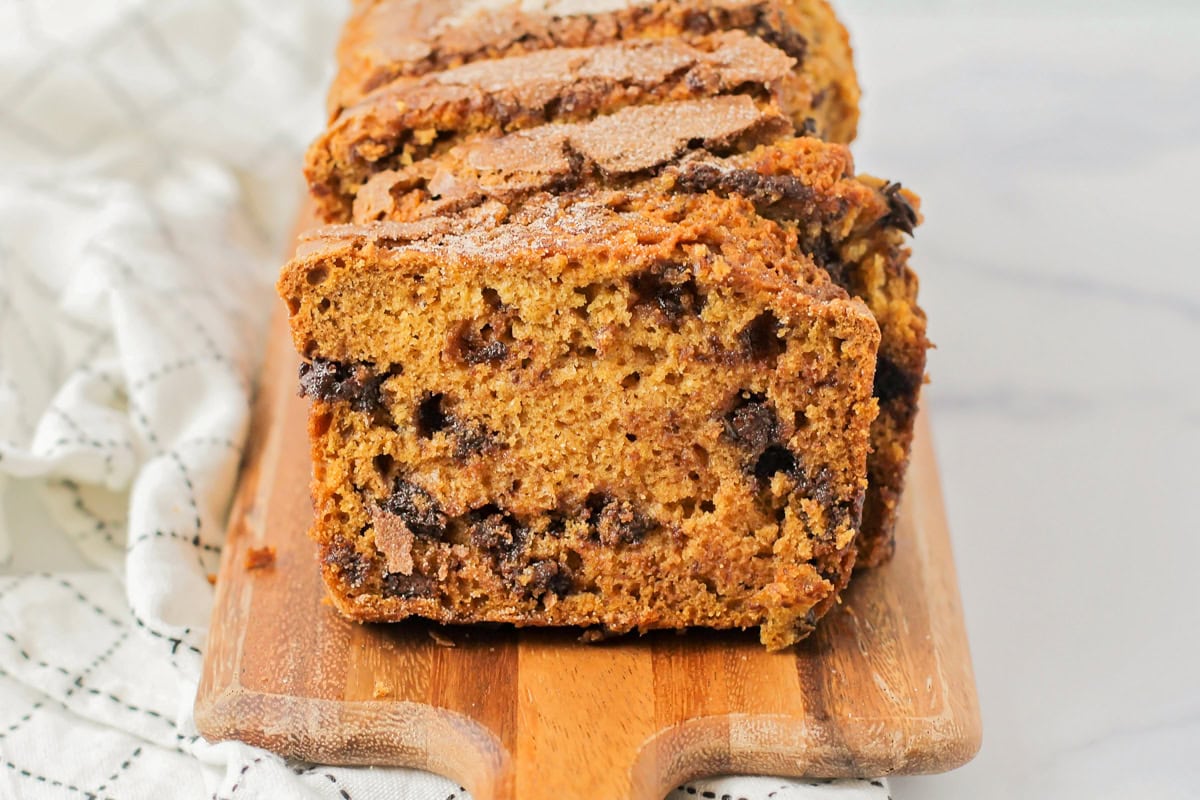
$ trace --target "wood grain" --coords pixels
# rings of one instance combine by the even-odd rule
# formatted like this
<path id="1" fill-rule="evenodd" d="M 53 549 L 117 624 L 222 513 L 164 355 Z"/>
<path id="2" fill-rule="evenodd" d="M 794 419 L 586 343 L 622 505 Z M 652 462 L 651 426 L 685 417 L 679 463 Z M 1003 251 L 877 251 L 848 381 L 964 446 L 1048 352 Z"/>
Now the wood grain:
<path id="1" fill-rule="evenodd" d="M 951 769 L 969 760 L 979 748 L 982 729 L 928 423 L 920 420 L 894 561 L 857 577 L 842 603 L 801 646 L 780 655 L 764 652 L 754 632 L 660 633 L 583 646 L 574 631 L 443 628 L 419 621 L 384 626 L 347 623 L 325 604 L 314 546 L 305 535 L 310 519 L 305 404 L 295 393 L 297 364 L 281 317 L 275 321 L 249 448 L 223 554 L 209 643 L 195 710 L 198 728 L 210 741 L 235 738 L 296 758 L 332 764 L 405 765 L 441 772 L 469 789 L 476 800 L 661 799 L 673 786 L 695 777 L 728 772 L 827 777 L 930 773 Z M 265 546 L 277 550 L 274 566 L 249 572 L 244 566 L 248 548 Z M 454 642 L 451 648 L 438 643 L 432 634 Z"/>

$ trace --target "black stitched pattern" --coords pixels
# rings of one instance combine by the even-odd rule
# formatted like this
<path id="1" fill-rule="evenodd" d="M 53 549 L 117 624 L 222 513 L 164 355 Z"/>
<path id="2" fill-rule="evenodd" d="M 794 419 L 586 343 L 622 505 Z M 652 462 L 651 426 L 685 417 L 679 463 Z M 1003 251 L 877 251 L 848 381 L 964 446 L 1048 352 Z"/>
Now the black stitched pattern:
<path id="1" fill-rule="evenodd" d="M 32 719 L 33 715 L 45 705 L 45 701 L 38 700 L 32 704 L 29 711 L 2 731 L 0 731 L 0 740 L 17 730 Z"/>
<path id="2" fill-rule="evenodd" d="M 126 629 L 116 638 L 112 644 L 89 663 L 72 682 L 65 693 L 64 697 L 69 697 L 78 689 L 83 688 L 82 682 L 95 668 L 109 659 L 124 642 L 128 640 L 132 629 Z"/>
<path id="3" fill-rule="evenodd" d="M 81 489 L 77 483 L 69 480 L 57 481 L 57 486 L 69 492 L 72 496 L 72 506 L 75 511 L 93 523 L 92 532 L 114 548 L 121 547 L 113 532 L 118 530 L 123 531 L 125 525 L 124 521 L 107 521 L 86 506 L 83 499 Z"/>
<path id="4" fill-rule="evenodd" d="M 667 800 L 682 800 L 693 797 L 705 800 L 770 800 L 807 797 L 804 790 L 829 786 L 837 782 L 833 779 L 821 778 L 797 778 L 786 784 L 781 784 L 764 794 L 736 794 L 724 793 L 718 794 L 715 790 L 704 788 L 702 784 L 686 784 L 676 787 L 668 796 Z M 878 788 L 885 788 L 886 784 L 879 780 L 864 781 L 846 780 L 842 782 L 851 786 L 864 787 L 869 784 Z"/>
<path id="5" fill-rule="evenodd" d="M 231 787 L 228 798 L 232 798 L 235 793 L 245 784 L 245 776 L 252 767 L 262 763 L 262 757 L 255 757 L 252 761 L 243 765 L 238 774 L 238 778 Z M 214 793 L 213 800 L 219 800 L 218 796 Z"/>
<path id="6" fill-rule="evenodd" d="M 5 760 L 3 764 L 6 768 L 22 777 L 35 782 L 66 790 L 92 800 L 115 800 L 109 796 L 105 795 L 101 796 L 95 793 L 81 789 L 73 784 L 61 781 L 16 765 L 10 761 Z"/>
<path id="7" fill-rule="evenodd" d="M 138 745 L 132 752 L 101 785 L 94 790 L 94 794 L 98 794 L 106 789 L 120 777 L 143 752 L 143 748 Z"/>
<path id="8" fill-rule="evenodd" d="M 155 530 L 138 535 L 128 543 L 127 549 L 131 549 L 137 545 L 148 540 L 159 538 L 167 538 L 182 541 L 207 553 L 218 554 L 222 551 L 219 546 L 202 542 L 198 534 L 186 535 L 173 531 Z"/>

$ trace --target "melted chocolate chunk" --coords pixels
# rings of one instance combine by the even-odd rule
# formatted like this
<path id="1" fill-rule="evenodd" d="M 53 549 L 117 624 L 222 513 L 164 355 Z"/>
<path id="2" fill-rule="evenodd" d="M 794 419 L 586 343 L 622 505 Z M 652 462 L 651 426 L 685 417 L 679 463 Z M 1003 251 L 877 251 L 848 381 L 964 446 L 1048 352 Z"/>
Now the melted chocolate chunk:
<path id="1" fill-rule="evenodd" d="M 322 562 L 327 566 L 336 567 L 341 580 L 348 586 L 354 589 L 360 588 L 364 583 L 369 573 L 369 566 L 352 544 L 341 540 L 337 540 L 322 547 Z"/>
<path id="2" fill-rule="evenodd" d="M 499 445 L 493 432 L 481 426 L 467 423 L 456 417 L 450 416 L 450 430 L 455 440 L 454 455 L 456 459 L 465 460 L 475 455 L 482 454 L 497 448 Z"/>
<path id="3" fill-rule="evenodd" d="M 912 205 L 902 193 L 900 183 L 889 182 L 883 187 L 882 191 L 889 203 L 889 213 L 881 219 L 880 224 L 896 228 L 910 235 L 913 234 L 915 228 L 918 223 L 918 214 Z"/>
<path id="4" fill-rule="evenodd" d="M 779 471 L 798 477 L 801 470 L 795 454 L 788 449 L 782 438 L 782 429 L 776 412 L 761 393 L 745 393 L 740 395 L 737 404 L 724 418 L 725 434 L 731 441 L 749 454 L 745 470 L 761 483 L 767 483 Z"/>
<path id="5" fill-rule="evenodd" d="M 397 478 L 392 494 L 380 504 L 381 510 L 398 516 L 415 536 L 434 539 L 439 538 L 445 533 L 447 519 L 436 500 L 425 490 L 401 478 Z"/>
<path id="6" fill-rule="evenodd" d="M 509 355 L 509 347 L 506 342 L 498 338 L 494 326 L 489 322 L 479 327 L 471 323 L 464 323 L 456 337 L 452 349 L 453 354 L 464 363 L 471 366 L 503 361 Z"/>
<path id="7" fill-rule="evenodd" d="M 765 400 L 762 394 L 753 394 L 743 399 L 741 404 L 725 416 L 725 431 L 729 438 L 737 445 L 755 454 L 760 453 L 772 444 L 777 442 L 780 436 L 779 420 L 774 409 Z"/>
<path id="8" fill-rule="evenodd" d="M 496 448 L 498 444 L 495 434 L 483 426 L 465 421 L 443 408 L 444 394 L 428 394 L 418 406 L 415 415 L 415 423 L 417 432 L 420 437 L 428 439 L 438 432 L 446 431 L 454 438 L 454 457 L 463 460 Z"/>
<path id="9" fill-rule="evenodd" d="M 386 597 L 398 597 L 409 599 L 424 597 L 431 597 L 434 593 L 434 583 L 432 579 L 417 572 L 407 576 L 399 573 L 387 573 L 383 576 L 382 587 L 382 594 Z"/>
<path id="10" fill-rule="evenodd" d="M 760 13 L 757 23 L 747 31 L 769 43 L 798 61 L 794 68 L 798 69 L 805 60 L 807 48 L 807 40 L 801 35 L 782 24 L 782 19 L 778 22 L 769 18 L 777 15 L 765 10 Z"/>
<path id="11" fill-rule="evenodd" d="M 508 345 L 502 341 L 491 341 L 481 346 L 472 345 L 465 351 L 464 358 L 469 364 L 493 363 L 504 360 L 508 354 Z"/>
<path id="12" fill-rule="evenodd" d="M 468 535 L 471 545 L 490 554 L 499 559 L 513 559 L 523 551 L 528 541 L 530 531 L 510 515 L 501 513 L 497 507 L 490 505 L 476 510 L 473 514 L 478 520 L 471 525 Z"/>
<path id="13" fill-rule="evenodd" d="M 498 292 L 490 288 L 485 288 L 481 290 L 482 299 L 492 312 L 485 318 L 461 322 L 450 346 L 450 353 L 466 364 L 475 365 L 501 362 L 509 356 L 509 343 L 512 339 L 513 310 L 504 304 Z"/>
<path id="14" fill-rule="evenodd" d="M 801 480 L 802 486 L 807 495 L 823 505 L 832 506 L 837 500 L 834 488 L 834 477 L 828 466 L 821 466 L 814 475 L 804 475 Z"/>
<path id="15" fill-rule="evenodd" d="M 560 597 L 569 593 L 573 587 L 573 574 L 569 568 L 552 560 L 535 560 L 530 563 L 523 572 L 528 582 L 522 585 L 527 595 L 535 599 L 550 593 Z"/>
<path id="16" fill-rule="evenodd" d="M 701 163 L 687 164 L 682 170 L 676 183 L 680 190 L 695 193 L 714 192 L 723 196 L 738 194 L 753 203 L 761 211 L 781 203 L 792 205 L 811 205 L 815 197 L 813 189 L 797 177 L 789 175 L 763 175 L 753 170 L 720 168 L 714 164 Z"/>
<path id="17" fill-rule="evenodd" d="M 468 530 L 468 538 L 471 545 L 492 558 L 494 570 L 522 597 L 536 599 L 550 593 L 560 596 L 569 592 L 573 586 L 573 574 L 570 568 L 551 559 L 524 560 L 523 556 L 532 532 L 511 515 L 503 512 L 495 505 L 488 505 L 472 511 L 468 518 L 474 519 Z"/>
<path id="18" fill-rule="evenodd" d="M 861 525 L 865 501 L 865 491 L 856 493 L 855 497 L 850 503 L 841 505 L 844 514 L 848 517 L 849 525 L 856 529 L 860 529 Z"/>
<path id="19" fill-rule="evenodd" d="M 348 401 L 355 410 L 370 413 L 386 411 L 387 403 L 382 390 L 383 383 L 392 375 L 391 371 L 380 373 L 376 371 L 374 365 L 366 362 L 348 364 L 317 358 L 310 363 L 301 363 L 299 371 L 300 394 L 312 399 L 330 402 L 341 400 Z"/>
<path id="20" fill-rule="evenodd" d="M 694 9 L 689 9 L 685 14 L 682 27 L 690 33 L 701 35 L 712 33 L 715 29 L 715 25 L 713 20 L 710 15 L 700 10 Z"/>
<path id="21" fill-rule="evenodd" d="M 848 265 L 840 259 L 840 254 L 837 247 L 832 241 L 827 230 L 823 230 L 820 235 L 814 238 L 806 238 L 801 244 L 803 251 L 810 256 L 815 264 L 825 270 L 833 283 L 849 291 L 850 281 L 850 274 L 854 265 Z"/>
<path id="22" fill-rule="evenodd" d="M 906 371 L 891 359 L 882 355 L 878 355 L 873 387 L 873 394 L 883 403 L 898 399 L 911 399 L 918 389 L 921 383 L 921 378 Z"/>
<path id="23" fill-rule="evenodd" d="M 628 500 L 619 500 L 604 494 L 592 494 L 587 500 L 586 504 L 589 511 L 589 523 L 602 545 L 610 547 L 621 545 L 630 545 L 639 543 L 645 535 L 656 526 L 654 521 L 636 510 Z"/>
<path id="24" fill-rule="evenodd" d="M 648 305 L 658 310 L 671 325 L 676 325 L 686 315 L 699 315 L 706 300 L 699 290 L 688 266 L 677 264 L 665 264 L 629 278 L 633 296 L 633 306 Z"/>

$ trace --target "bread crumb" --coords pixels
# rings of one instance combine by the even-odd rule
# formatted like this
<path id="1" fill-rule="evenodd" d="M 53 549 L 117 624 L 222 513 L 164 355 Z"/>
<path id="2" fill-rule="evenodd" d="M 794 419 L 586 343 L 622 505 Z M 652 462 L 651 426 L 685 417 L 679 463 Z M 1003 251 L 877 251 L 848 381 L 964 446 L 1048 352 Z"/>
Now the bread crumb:
<path id="1" fill-rule="evenodd" d="M 214 573 L 208 573 L 206 577 L 207 580 L 210 585 L 215 585 L 218 576 Z"/>
<path id="2" fill-rule="evenodd" d="M 374 698 L 379 699 L 383 699 L 392 697 L 394 693 L 393 687 L 385 681 L 377 678 L 374 683 L 373 694 Z"/>
<path id="3" fill-rule="evenodd" d="M 268 546 L 258 548 L 248 548 L 245 564 L 246 570 L 252 570 L 266 568 L 271 566 L 275 563 L 276 552 L 274 547 Z"/>
<path id="4" fill-rule="evenodd" d="M 437 631 L 431 629 L 427 631 L 429 636 L 438 646 L 452 648 L 456 646 L 455 642 L 443 635 Z"/>

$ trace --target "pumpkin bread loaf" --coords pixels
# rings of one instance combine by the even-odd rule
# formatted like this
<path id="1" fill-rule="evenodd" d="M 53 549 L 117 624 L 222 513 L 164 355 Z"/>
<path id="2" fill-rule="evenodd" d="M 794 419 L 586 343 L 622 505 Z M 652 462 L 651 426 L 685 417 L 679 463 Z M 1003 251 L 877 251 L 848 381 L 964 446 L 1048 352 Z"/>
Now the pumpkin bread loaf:
<path id="1" fill-rule="evenodd" d="M 741 198 L 588 191 L 533 198 L 512 214 L 492 204 L 459 218 L 327 228 L 305 243 L 280 279 L 297 347 L 307 357 L 300 384 L 311 399 L 317 539 L 333 601 L 350 617 L 379 621 L 417 615 L 443 621 L 594 626 L 610 632 L 688 627 L 757 627 L 768 648 L 786 647 L 811 630 L 850 577 L 866 485 L 878 326 L 869 311 L 798 251 L 794 232 L 759 215 Z"/>
<path id="2" fill-rule="evenodd" d="M 878 565 L 889 557 L 928 344 L 906 240 L 920 220 L 918 198 L 897 184 L 857 174 L 847 148 L 857 125 L 858 90 L 847 35 L 824 0 L 357 0 L 341 40 L 327 129 L 310 147 L 304 169 L 320 218 L 335 225 L 307 234 L 279 281 L 301 365 L 300 392 L 310 398 L 316 539 L 329 595 L 342 613 L 365 622 L 423 617 L 444 622 L 582 626 L 603 634 L 685 627 L 756 628 L 772 650 L 798 642 L 836 602 L 854 567 Z"/>
<path id="3" fill-rule="evenodd" d="M 925 316 L 917 303 L 918 278 L 908 266 L 907 240 L 919 220 L 919 198 L 894 183 L 854 174 L 853 159 L 845 146 L 792 135 L 784 116 L 741 95 L 630 108 L 583 123 L 553 124 L 508 134 L 488 133 L 468 138 L 437 158 L 425 159 L 403 169 L 378 172 L 358 192 L 353 209 L 354 221 L 366 224 L 379 220 L 406 221 L 457 214 L 486 202 L 499 202 L 511 210 L 543 192 L 570 192 L 586 186 L 668 194 L 705 193 L 748 199 L 758 213 L 794 231 L 800 251 L 828 273 L 832 281 L 866 302 L 880 324 L 882 335 L 874 389 L 882 410 L 872 428 L 872 452 L 868 460 L 869 486 L 861 534 L 858 540 L 859 566 L 876 566 L 892 553 L 894 528 L 909 455 L 926 354 Z"/>

